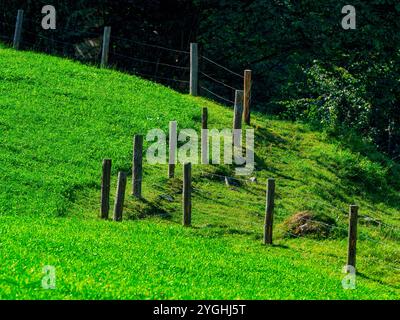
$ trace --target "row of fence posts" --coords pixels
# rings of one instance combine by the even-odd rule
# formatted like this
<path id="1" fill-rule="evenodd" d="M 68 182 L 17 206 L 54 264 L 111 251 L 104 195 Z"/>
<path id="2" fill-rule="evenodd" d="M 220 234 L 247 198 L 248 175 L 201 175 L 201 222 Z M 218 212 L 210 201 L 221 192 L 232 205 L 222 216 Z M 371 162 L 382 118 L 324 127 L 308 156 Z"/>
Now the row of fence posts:
<path id="1" fill-rule="evenodd" d="M 132 185 L 132 195 L 138 199 L 142 199 L 143 161 L 143 135 L 135 135 L 133 141 L 134 148 L 133 146 Z M 109 202 L 110 193 L 111 171 L 112 163 L 112 159 L 105 159 L 104 158 L 102 168 L 101 197 L 101 210 L 100 215 L 102 219 L 109 219 L 110 200 Z M 126 172 L 118 171 L 117 187 L 114 204 L 113 221 L 122 221 L 123 208 L 127 181 L 127 176 Z"/>
<path id="2" fill-rule="evenodd" d="M 135 135 L 133 141 L 132 182 L 132 195 L 138 199 L 142 199 L 143 163 L 143 135 Z M 275 179 L 269 178 L 266 185 L 266 198 L 263 243 L 268 246 L 273 244 L 273 232 L 275 197 Z M 191 226 L 192 206 L 192 166 L 190 162 L 183 165 L 182 220 L 183 226 Z M 355 269 L 356 259 L 357 225 L 358 221 L 358 206 L 351 204 L 349 215 L 348 243 L 347 258 L 347 266 L 346 271 L 351 272 L 348 266 L 353 266 Z M 101 190 L 101 218 L 108 220 L 111 172 L 111 159 L 103 159 L 103 170 Z M 117 188 L 115 198 L 114 212 L 113 221 L 122 221 L 123 206 L 127 178 L 127 174 L 123 172 L 118 172 Z M 177 122 L 172 120 L 169 124 L 169 155 L 168 178 L 175 178 L 175 163 L 176 151 L 172 146 L 176 145 L 173 140 L 177 138 Z M 208 129 L 208 108 L 202 108 L 202 129 Z M 241 93 L 239 91 L 236 96 L 235 110 L 240 110 Z M 233 128 L 241 128 L 241 121 L 239 120 L 233 123 Z M 202 145 L 202 159 L 204 159 L 204 155 L 203 151 L 208 152 L 208 145 Z M 241 119 L 241 113 L 235 111 L 233 119 Z"/>
<path id="3" fill-rule="evenodd" d="M 143 162 L 143 135 L 135 135 L 134 137 L 132 175 L 132 196 L 138 199 L 142 199 Z M 109 220 L 111 183 L 112 159 L 103 159 L 102 169 L 101 192 L 101 200 L 100 217 L 105 220 Z M 191 226 L 191 217 L 192 209 L 191 205 L 192 179 L 192 168 L 191 163 L 185 163 L 183 167 L 183 226 Z M 115 197 L 113 216 L 113 221 L 122 221 L 123 211 L 127 181 L 127 173 L 122 171 L 118 171 L 117 186 Z M 169 178 L 173 178 L 174 174 L 169 169 Z"/>
<path id="4" fill-rule="evenodd" d="M 251 70 L 244 70 L 244 90 L 236 90 L 235 97 L 233 129 L 241 129 L 242 126 L 241 121 L 243 114 L 243 119 L 246 124 L 250 125 L 250 107 L 252 74 Z M 132 177 L 132 195 L 139 199 L 142 197 L 142 186 L 143 174 L 142 169 L 143 139 L 143 135 L 135 135 L 134 139 Z M 275 186 L 275 179 L 268 179 L 266 191 L 266 204 L 263 242 L 267 245 L 273 245 L 273 221 Z M 192 186 L 191 188 L 192 168 L 191 163 L 185 163 L 183 167 L 183 226 L 191 226 L 192 203 L 191 196 Z M 350 205 L 349 217 L 347 267 L 351 266 L 355 268 L 356 262 L 357 227 L 358 219 L 358 206 Z M 109 205 L 112 159 L 103 159 L 101 191 L 101 219 L 108 219 L 110 206 Z M 117 187 L 114 204 L 113 221 L 122 221 L 123 209 L 127 180 L 127 175 L 124 171 L 118 173 Z M 199 83 L 198 79 L 199 67 L 198 43 L 191 43 L 190 48 L 190 95 L 197 96 L 199 92 Z M 101 65 L 104 68 L 108 66 L 110 39 L 111 35 L 111 27 L 107 26 L 104 29 L 102 48 Z M 24 14 L 24 10 L 18 10 L 13 41 L 13 48 L 17 50 L 20 48 Z M 169 178 L 174 177 L 175 171 L 175 165 L 176 149 L 171 147 L 172 143 L 170 143 L 170 159 L 168 169 L 168 174 Z M 176 121 L 171 121 L 169 129 L 170 135 L 170 141 L 177 136 L 177 125 Z M 208 113 L 207 108 L 203 108 L 202 117 L 202 129 L 207 129 Z M 207 154 L 208 148 L 202 144 L 202 157 L 203 161 L 208 158 Z M 202 139 L 202 141 L 207 141 L 207 139 Z M 350 272 L 349 268 L 345 271 Z"/>
<path id="5" fill-rule="evenodd" d="M 193 96 L 199 96 L 199 62 L 198 43 L 191 43 L 190 46 L 190 94 Z M 241 92 L 241 101 L 243 101 L 243 116 L 244 122 L 248 125 L 250 125 L 250 108 L 251 98 L 252 76 L 252 71 L 247 68 L 244 72 L 243 80 L 244 78 L 243 87 L 243 91 L 236 89 L 235 96 L 235 100 L 238 93 L 238 91 Z"/>
<path id="6" fill-rule="evenodd" d="M 143 163 L 143 135 L 135 135 L 133 139 L 132 181 L 132 195 L 138 199 L 142 199 Z M 101 198 L 101 219 L 108 219 L 109 215 L 110 203 L 109 199 L 110 195 L 110 188 L 112 159 L 104 159 L 102 169 Z M 183 167 L 183 225 L 187 226 L 191 225 L 191 172 L 192 168 L 191 163 L 185 163 Z M 118 172 L 117 188 L 115 198 L 113 220 L 118 221 L 122 220 L 123 207 L 127 176 L 126 172 Z M 177 151 L 175 146 L 177 146 L 177 121 L 170 121 L 169 126 L 169 151 L 168 178 L 175 178 L 175 172 Z M 208 107 L 202 108 L 202 136 L 201 155 L 203 164 L 208 164 L 208 138 L 207 134 L 208 124 Z M 236 89 L 233 123 L 233 129 L 239 129 L 242 127 L 243 99 L 243 91 Z"/>
<path id="7" fill-rule="evenodd" d="M 189 89 L 192 96 L 199 96 L 199 47 L 197 43 L 190 43 L 190 72 Z M 250 109 L 251 97 L 252 75 L 252 71 L 247 69 L 244 71 L 243 96 L 243 114 L 244 120 L 247 125 L 250 125 Z M 103 35 L 102 48 L 101 61 L 100 66 L 105 69 L 108 65 L 111 34 L 111 27 L 105 25 Z M 24 16 L 24 10 L 18 10 L 13 41 L 13 45 L 14 49 L 19 50 L 21 43 L 21 38 Z"/>

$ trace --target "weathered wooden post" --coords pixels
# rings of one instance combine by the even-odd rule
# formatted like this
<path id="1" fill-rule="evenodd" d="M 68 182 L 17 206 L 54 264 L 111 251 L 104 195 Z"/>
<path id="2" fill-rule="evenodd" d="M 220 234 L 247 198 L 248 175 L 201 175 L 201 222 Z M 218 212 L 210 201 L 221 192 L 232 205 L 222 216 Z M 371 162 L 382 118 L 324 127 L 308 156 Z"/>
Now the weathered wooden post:
<path id="1" fill-rule="evenodd" d="M 242 123 L 243 103 L 243 91 L 241 90 L 236 90 L 235 93 L 234 113 L 233 128 L 234 129 L 241 129 L 242 127 Z"/>
<path id="2" fill-rule="evenodd" d="M 113 220 L 116 221 L 122 221 L 123 208 L 124 204 L 127 176 L 125 172 L 119 172 L 118 174 L 118 178 L 116 194 L 115 198 L 114 213 Z"/>
<path id="3" fill-rule="evenodd" d="M 142 182 L 143 172 L 142 174 L 143 166 L 142 162 L 143 154 L 143 136 L 141 135 L 136 135 L 134 136 L 133 147 L 133 155 L 132 178 L 132 195 L 136 197 L 137 198 L 141 198 L 142 196 Z"/>
<path id="4" fill-rule="evenodd" d="M 191 224 L 191 213 L 192 209 L 191 198 L 191 163 L 185 163 L 184 165 L 183 182 L 183 226 L 190 226 Z"/>
<path id="5" fill-rule="evenodd" d="M 198 59 L 199 61 L 198 52 L 198 44 L 196 43 L 191 43 L 190 46 L 190 95 L 194 96 L 198 96 L 198 66 L 199 64 Z"/>
<path id="6" fill-rule="evenodd" d="M 208 154 L 209 153 L 208 146 L 208 110 L 205 106 L 202 110 L 202 126 L 201 145 L 201 154 L 202 164 L 207 164 L 209 163 Z"/>
<path id="7" fill-rule="evenodd" d="M 175 172 L 176 155 L 177 151 L 177 122 L 175 121 L 170 121 L 169 126 L 169 156 L 168 177 L 173 179 Z"/>
<path id="8" fill-rule="evenodd" d="M 105 159 L 103 160 L 102 171 L 101 194 L 101 204 L 100 217 L 103 219 L 108 219 L 109 215 L 109 210 L 110 204 L 109 200 L 110 194 L 110 188 L 111 172 L 112 160 L 110 159 Z"/>
<path id="9" fill-rule="evenodd" d="M 243 106 L 244 110 L 243 115 L 244 122 L 248 125 L 250 125 L 250 110 L 251 96 L 252 76 L 252 71 L 250 70 L 245 70 L 244 73 L 244 91 Z"/>
<path id="10" fill-rule="evenodd" d="M 355 271 L 356 267 L 356 252 L 357 234 L 358 212 L 358 206 L 356 205 L 351 205 L 350 207 L 349 218 L 348 240 L 348 246 L 347 267 L 346 272 L 350 272 L 349 267 L 350 266 L 352 266 Z"/>
<path id="11" fill-rule="evenodd" d="M 202 129 L 208 129 L 208 109 L 207 107 L 203 107 L 202 110 Z"/>
<path id="12" fill-rule="evenodd" d="M 105 69 L 108 65 L 109 55 L 109 48 L 111 31 L 111 27 L 107 26 L 105 27 L 104 28 L 103 39 L 102 48 L 101 67 Z"/>
<path id="13" fill-rule="evenodd" d="M 18 10 L 15 28 L 13 43 L 13 48 L 17 50 L 19 50 L 20 46 L 22 29 L 24 14 L 24 10 Z"/>
<path id="14" fill-rule="evenodd" d="M 242 124 L 243 102 L 243 91 L 241 90 L 236 90 L 235 93 L 234 115 L 233 122 L 233 144 L 235 148 L 240 148 L 241 146 L 241 134 L 239 134 L 238 129 L 242 129 Z"/>
<path id="15" fill-rule="evenodd" d="M 273 217 L 274 207 L 275 185 L 275 180 L 271 178 L 269 178 L 267 183 L 266 200 L 266 213 L 265 217 L 264 234 L 264 244 L 268 244 L 271 245 L 273 241 Z"/>

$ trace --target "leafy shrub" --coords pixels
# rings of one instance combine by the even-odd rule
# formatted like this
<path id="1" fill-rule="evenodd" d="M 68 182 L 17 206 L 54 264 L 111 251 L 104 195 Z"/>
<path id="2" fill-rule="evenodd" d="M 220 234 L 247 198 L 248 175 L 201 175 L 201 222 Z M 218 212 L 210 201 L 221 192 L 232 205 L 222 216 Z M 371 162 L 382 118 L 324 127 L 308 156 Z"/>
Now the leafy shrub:
<path id="1" fill-rule="evenodd" d="M 337 67 L 326 67 L 316 60 L 310 68 L 303 70 L 307 78 L 307 86 L 309 90 L 309 97 L 281 102 L 285 107 L 283 114 L 286 118 L 293 119 L 301 119 L 309 122 L 321 128 L 331 129 L 335 130 L 345 126 L 360 131 L 365 131 L 369 129 L 368 127 L 371 108 L 370 103 L 364 98 L 366 94 L 365 86 L 345 69 Z"/>

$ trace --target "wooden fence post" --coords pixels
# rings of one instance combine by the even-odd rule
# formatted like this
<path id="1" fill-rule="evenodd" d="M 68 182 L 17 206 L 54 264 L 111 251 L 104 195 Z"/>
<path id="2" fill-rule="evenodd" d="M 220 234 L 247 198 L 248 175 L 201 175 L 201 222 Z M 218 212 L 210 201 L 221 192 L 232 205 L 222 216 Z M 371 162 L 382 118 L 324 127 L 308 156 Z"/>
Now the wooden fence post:
<path id="1" fill-rule="evenodd" d="M 101 210 L 100 215 L 102 219 L 108 219 L 109 215 L 109 211 L 110 203 L 109 199 L 110 195 L 110 188 L 111 172 L 112 160 L 110 159 L 105 159 L 103 160 L 102 171 L 101 194 Z"/>
<path id="2" fill-rule="evenodd" d="M 169 126 L 169 159 L 168 176 L 169 178 L 173 178 L 175 173 L 175 167 L 177 148 L 177 122 L 175 121 L 170 121 Z"/>
<path id="3" fill-rule="evenodd" d="M 233 136 L 233 144 L 235 147 L 240 148 L 241 135 L 238 134 L 234 131 L 242 128 L 242 123 L 243 103 L 243 91 L 241 90 L 236 90 L 235 93 L 234 115 L 233 122 L 233 131 L 234 129 Z"/>
<path id="4" fill-rule="evenodd" d="M 275 185 L 275 180 L 270 178 L 269 178 L 267 183 L 266 200 L 266 213 L 265 217 L 264 234 L 264 244 L 268 244 L 271 245 L 273 241 L 273 215 L 274 207 Z"/>
<path id="5" fill-rule="evenodd" d="M 104 27 L 103 39 L 102 48 L 101 67 L 105 69 L 108 65 L 109 53 L 109 48 L 111 31 L 111 27 L 105 26 L 107 27 Z"/>
<path id="6" fill-rule="evenodd" d="M 198 59 L 198 44 L 196 43 L 191 43 L 190 46 L 190 95 L 195 96 L 199 95 L 198 94 L 198 66 L 199 64 Z"/>
<path id="7" fill-rule="evenodd" d="M 242 127 L 242 123 L 243 103 L 243 91 L 241 90 L 236 90 L 235 93 L 234 115 L 233 125 L 233 129 L 241 129 Z"/>
<path id="8" fill-rule="evenodd" d="M 119 172 L 118 174 L 118 178 L 116 194 L 115 198 L 114 213 L 113 220 L 116 221 L 122 221 L 123 208 L 124 204 L 127 176 L 125 172 Z"/>
<path id="9" fill-rule="evenodd" d="M 207 107 L 203 107 L 202 112 L 202 129 L 208 129 L 208 109 Z"/>
<path id="10" fill-rule="evenodd" d="M 208 142 L 208 110 L 205 106 L 202 110 L 202 126 L 201 145 L 201 150 L 202 164 L 209 164 L 208 153 L 209 153 Z"/>
<path id="11" fill-rule="evenodd" d="M 251 96 L 252 76 L 252 71 L 250 70 L 245 70 L 244 73 L 244 95 L 243 102 L 244 114 L 243 112 L 244 122 L 248 125 L 250 125 L 250 108 Z"/>
<path id="12" fill-rule="evenodd" d="M 14 37 L 13 42 L 13 48 L 17 50 L 19 50 L 20 46 L 22 29 L 24 14 L 24 10 L 18 10 L 17 18 L 16 21 Z"/>
<path id="13" fill-rule="evenodd" d="M 356 205 L 351 205 L 350 207 L 349 218 L 348 240 L 348 249 L 347 266 L 352 266 L 355 270 L 356 266 L 356 252 L 357 234 L 358 212 L 358 206 Z M 349 268 L 347 268 L 345 272 L 350 272 Z"/>
<path id="14" fill-rule="evenodd" d="M 133 147 L 133 155 L 132 178 L 132 195 L 136 197 L 137 198 L 141 198 L 142 196 L 142 182 L 143 172 L 142 174 L 143 166 L 142 162 L 143 154 L 143 136 L 141 135 L 136 135 L 134 136 Z"/>
<path id="15" fill-rule="evenodd" d="M 184 165 L 183 182 L 183 226 L 190 226 L 191 224 L 191 213 L 192 209 L 191 198 L 191 163 L 185 163 Z"/>

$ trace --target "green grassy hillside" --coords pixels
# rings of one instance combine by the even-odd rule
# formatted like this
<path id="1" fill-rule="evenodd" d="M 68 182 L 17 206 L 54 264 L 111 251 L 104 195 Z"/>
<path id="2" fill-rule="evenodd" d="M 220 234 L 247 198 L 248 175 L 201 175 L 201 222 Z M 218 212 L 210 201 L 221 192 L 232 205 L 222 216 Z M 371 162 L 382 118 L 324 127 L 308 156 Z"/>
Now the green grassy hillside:
<path id="1" fill-rule="evenodd" d="M 252 119 L 256 137 L 256 184 L 244 180 L 239 187 L 227 187 L 221 175 L 233 175 L 233 169 L 227 166 L 193 166 L 193 228 L 181 228 L 181 167 L 177 166 L 177 178 L 167 180 L 167 166 L 144 164 L 143 201 L 134 200 L 127 191 L 123 223 L 98 220 L 102 158 L 113 158 L 113 191 L 118 170 L 131 171 L 132 136 L 156 128 L 167 130 L 169 121 L 177 119 L 179 128 L 200 128 L 201 107 L 209 107 L 209 128 L 231 128 L 233 110 L 204 99 L 182 95 L 160 85 L 111 70 L 103 70 L 62 59 L 34 53 L 14 51 L 3 47 L 0 51 L 0 206 L 0 299 L 28 299 L 35 298 L 58 299 L 150 299 L 155 298 L 222 299 L 226 298 L 261 299 L 396 299 L 400 297 L 399 265 L 400 259 L 399 166 L 355 139 L 337 140 L 301 124 L 282 121 L 255 114 Z M 342 268 L 346 261 L 347 206 L 354 203 L 360 205 L 360 209 L 357 290 L 342 289 Z M 285 220 L 302 210 L 331 221 L 329 236 L 287 237 Z M 268 177 L 276 178 L 275 245 L 267 248 L 261 244 L 265 203 L 265 182 Z M 42 269 L 44 265 L 56 266 L 57 284 L 55 291 L 41 289 Z M 364 215 L 379 220 L 379 225 Z"/>

